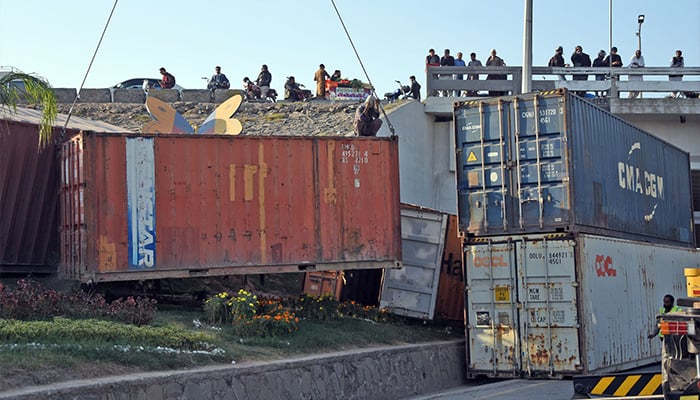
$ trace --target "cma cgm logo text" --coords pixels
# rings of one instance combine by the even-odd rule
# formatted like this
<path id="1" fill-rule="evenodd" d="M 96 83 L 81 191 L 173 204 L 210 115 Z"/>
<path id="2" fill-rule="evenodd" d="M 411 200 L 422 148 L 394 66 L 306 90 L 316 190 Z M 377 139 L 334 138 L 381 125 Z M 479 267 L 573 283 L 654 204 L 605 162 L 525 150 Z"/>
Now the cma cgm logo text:
<path id="1" fill-rule="evenodd" d="M 507 267 L 508 265 L 504 259 L 504 255 L 496 255 L 491 257 L 485 256 L 487 257 L 473 257 L 473 264 L 476 269 L 482 267 L 486 268 L 490 267 L 494 268 L 499 267 Z"/>
<path id="2" fill-rule="evenodd" d="M 663 177 L 652 172 L 641 169 L 631 164 L 627 164 L 623 162 L 618 162 L 618 184 L 623 189 L 631 191 L 647 196 L 663 200 L 664 198 L 664 192 Z M 632 157 L 634 153 L 641 150 L 641 142 L 635 142 L 630 147 L 628 153 L 628 157 Z"/>
<path id="3" fill-rule="evenodd" d="M 655 198 L 664 199 L 664 181 L 662 176 L 655 174 L 651 172 L 642 170 L 635 166 L 619 162 L 618 165 L 618 181 L 621 188 Z"/>

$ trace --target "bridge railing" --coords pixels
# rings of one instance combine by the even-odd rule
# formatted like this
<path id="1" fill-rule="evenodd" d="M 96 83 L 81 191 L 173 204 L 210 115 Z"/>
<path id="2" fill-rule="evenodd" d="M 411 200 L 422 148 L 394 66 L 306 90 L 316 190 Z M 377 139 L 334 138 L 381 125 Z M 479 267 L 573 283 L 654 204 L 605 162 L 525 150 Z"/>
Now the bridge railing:
<path id="1" fill-rule="evenodd" d="M 700 67 L 680 68 L 656 67 L 634 68 L 582 68 L 532 67 L 532 91 L 552 90 L 559 88 L 566 88 L 570 90 L 588 92 L 592 94 L 605 92 L 608 97 L 620 98 L 620 93 L 636 91 L 644 93 L 666 94 L 677 92 L 693 94 L 700 93 Z M 426 87 L 428 96 L 441 94 L 451 96 L 456 92 L 461 94 L 474 93 L 483 96 L 496 92 L 505 92 L 511 94 L 521 94 L 522 67 L 454 67 L 432 66 L 426 70 Z M 682 81 L 669 81 L 669 75 L 683 75 Z M 574 80 L 575 75 L 585 75 L 587 80 Z M 641 77 L 642 80 L 636 80 L 630 77 Z"/>

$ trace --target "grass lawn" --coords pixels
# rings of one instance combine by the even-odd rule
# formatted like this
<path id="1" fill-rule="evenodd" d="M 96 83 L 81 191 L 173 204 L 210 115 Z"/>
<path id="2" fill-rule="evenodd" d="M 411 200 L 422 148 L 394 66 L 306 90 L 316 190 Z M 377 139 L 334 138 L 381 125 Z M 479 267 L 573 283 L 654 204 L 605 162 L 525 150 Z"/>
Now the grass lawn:
<path id="1" fill-rule="evenodd" d="M 62 319 L 51 321 L 24 322 L 14 325 L 9 321 L 0 320 L 0 390 L 72 379 L 86 378 L 140 371 L 179 369 L 205 365 L 238 363 L 255 360 L 270 360 L 305 354 L 336 351 L 367 346 L 415 343 L 464 337 L 461 329 L 410 320 L 398 319 L 385 324 L 362 319 L 344 317 L 330 320 L 303 319 L 299 321 L 298 330 L 286 335 L 270 337 L 242 337 L 236 335 L 230 324 L 214 327 L 198 324 L 193 321 L 204 321 L 204 313 L 200 311 L 184 311 L 160 306 L 153 323 L 143 328 L 116 322 L 89 320 Z"/>

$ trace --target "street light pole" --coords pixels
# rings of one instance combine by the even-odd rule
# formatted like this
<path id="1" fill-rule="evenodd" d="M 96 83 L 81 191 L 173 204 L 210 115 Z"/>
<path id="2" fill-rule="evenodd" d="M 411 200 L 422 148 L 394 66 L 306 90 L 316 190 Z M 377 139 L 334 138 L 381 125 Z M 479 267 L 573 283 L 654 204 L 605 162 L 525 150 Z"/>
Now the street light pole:
<path id="1" fill-rule="evenodd" d="M 524 21 L 523 52 L 523 63 L 521 89 L 521 93 L 528 93 L 532 91 L 532 28 L 533 14 L 532 12 L 533 0 L 525 0 Z"/>
<path id="2" fill-rule="evenodd" d="M 645 15 L 641 14 L 639 15 L 638 16 L 638 31 L 636 34 L 638 37 L 638 50 L 642 51 L 641 36 L 641 28 L 643 23 L 645 19 Z"/>

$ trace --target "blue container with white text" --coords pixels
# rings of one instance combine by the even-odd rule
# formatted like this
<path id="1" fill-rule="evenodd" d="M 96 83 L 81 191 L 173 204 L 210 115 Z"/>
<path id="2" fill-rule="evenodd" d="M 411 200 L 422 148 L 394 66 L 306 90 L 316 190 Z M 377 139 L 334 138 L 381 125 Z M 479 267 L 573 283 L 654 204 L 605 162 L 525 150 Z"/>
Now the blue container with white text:
<path id="1" fill-rule="evenodd" d="M 581 232 L 694 247 L 695 237 L 694 233 L 689 154 L 675 146 L 564 90 L 538 94 L 529 94 L 455 103 L 454 118 L 457 171 L 458 209 L 461 230 L 469 236 L 484 236 L 554 232 Z"/>

